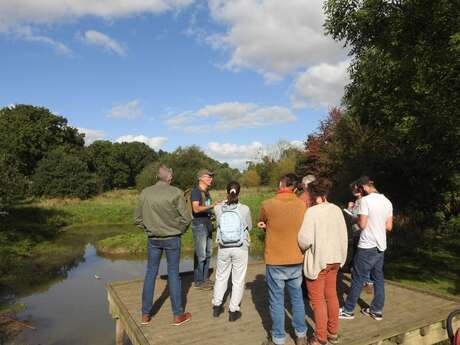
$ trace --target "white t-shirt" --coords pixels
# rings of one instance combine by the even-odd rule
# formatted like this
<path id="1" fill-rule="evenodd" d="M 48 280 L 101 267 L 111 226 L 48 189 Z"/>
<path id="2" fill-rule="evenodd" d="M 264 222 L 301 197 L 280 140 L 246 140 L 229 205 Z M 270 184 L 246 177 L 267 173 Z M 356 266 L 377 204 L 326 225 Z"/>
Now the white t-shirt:
<path id="1" fill-rule="evenodd" d="M 359 214 L 368 216 L 367 227 L 361 231 L 360 239 L 358 245 L 359 248 L 372 248 L 377 247 L 381 252 L 387 249 L 386 236 L 386 222 L 388 218 L 393 216 L 393 207 L 391 202 L 383 194 L 375 193 L 371 193 L 361 199 L 360 207 L 358 212 Z"/>

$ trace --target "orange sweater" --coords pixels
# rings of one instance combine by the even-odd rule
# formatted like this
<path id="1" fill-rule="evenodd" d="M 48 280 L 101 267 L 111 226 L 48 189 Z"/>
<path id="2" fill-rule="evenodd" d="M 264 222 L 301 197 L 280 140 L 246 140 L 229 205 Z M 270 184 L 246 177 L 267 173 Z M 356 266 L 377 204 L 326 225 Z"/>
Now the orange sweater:
<path id="1" fill-rule="evenodd" d="M 264 254 L 266 265 L 287 265 L 303 263 L 303 254 L 298 244 L 298 234 L 301 227 L 306 209 L 305 203 L 298 198 L 294 193 L 279 193 L 274 197 L 263 202 L 260 212 L 259 220 L 266 223 L 265 249 Z"/>

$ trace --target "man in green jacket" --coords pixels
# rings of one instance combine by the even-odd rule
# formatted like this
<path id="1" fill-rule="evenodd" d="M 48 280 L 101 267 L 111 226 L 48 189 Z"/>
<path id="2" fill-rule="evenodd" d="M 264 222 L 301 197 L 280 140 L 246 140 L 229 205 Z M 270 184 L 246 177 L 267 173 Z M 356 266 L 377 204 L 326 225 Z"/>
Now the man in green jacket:
<path id="1" fill-rule="evenodd" d="M 164 165 L 160 165 L 157 176 L 159 181 L 154 185 L 146 188 L 141 192 L 138 205 L 135 211 L 135 224 L 146 232 L 148 239 L 147 248 L 148 258 L 142 296 L 142 317 L 141 324 L 148 324 L 151 319 L 151 312 L 156 278 L 163 250 L 166 252 L 169 290 L 173 314 L 173 325 L 179 325 L 191 319 L 191 313 L 184 312 L 182 301 L 181 280 L 179 274 L 179 268 L 181 245 L 181 236 L 187 229 L 191 221 L 191 216 L 188 210 L 185 199 L 181 190 L 170 185 L 173 176 L 172 170 Z"/>

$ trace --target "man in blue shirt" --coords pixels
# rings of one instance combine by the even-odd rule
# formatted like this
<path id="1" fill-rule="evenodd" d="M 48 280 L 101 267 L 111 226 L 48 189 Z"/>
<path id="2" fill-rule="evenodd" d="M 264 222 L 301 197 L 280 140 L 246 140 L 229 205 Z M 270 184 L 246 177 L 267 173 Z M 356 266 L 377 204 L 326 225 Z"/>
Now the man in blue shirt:
<path id="1" fill-rule="evenodd" d="M 194 267 L 194 283 L 195 287 L 205 290 L 211 290 L 213 285 L 209 278 L 209 270 L 212 252 L 212 224 L 211 220 L 213 204 L 208 190 L 212 183 L 214 174 L 206 169 L 201 169 L 197 175 L 198 185 L 192 189 L 191 196 L 193 217 L 192 224 L 192 230 L 195 244 Z"/>

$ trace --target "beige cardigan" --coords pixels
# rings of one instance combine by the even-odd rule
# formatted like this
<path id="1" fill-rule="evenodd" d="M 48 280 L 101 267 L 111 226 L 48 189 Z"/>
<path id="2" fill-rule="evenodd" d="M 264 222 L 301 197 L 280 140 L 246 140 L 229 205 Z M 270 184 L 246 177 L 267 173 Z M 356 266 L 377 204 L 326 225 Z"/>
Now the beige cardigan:
<path id="1" fill-rule="evenodd" d="M 342 211 L 339 207 L 331 203 L 323 203 L 311 207 L 306 211 L 303 222 L 298 235 L 299 246 L 305 251 L 304 262 L 304 273 L 307 278 L 313 280 L 317 278 L 320 271 L 326 268 L 327 264 L 340 263 L 341 267 L 345 263 L 347 255 L 347 248 L 348 242 L 346 225 Z"/>

